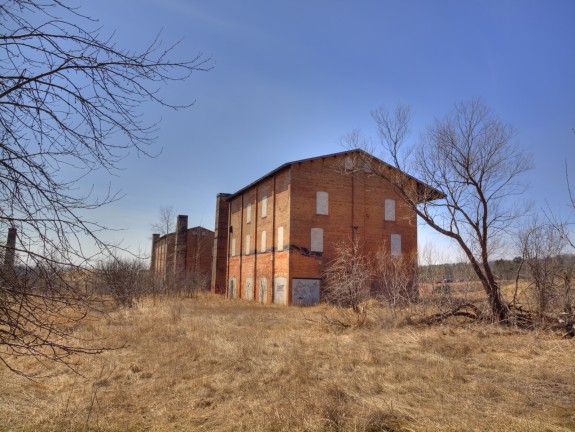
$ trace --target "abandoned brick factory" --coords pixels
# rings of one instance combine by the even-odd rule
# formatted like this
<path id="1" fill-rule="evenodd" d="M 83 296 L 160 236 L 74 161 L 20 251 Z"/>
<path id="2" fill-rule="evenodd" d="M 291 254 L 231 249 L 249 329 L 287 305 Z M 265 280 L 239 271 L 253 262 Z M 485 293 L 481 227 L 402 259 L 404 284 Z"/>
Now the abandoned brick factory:
<path id="1" fill-rule="evenodd" d="M 361 149 L 286 163 L 234 193 L 221 193 L 217 195 L 215 222 L 215 232 L 199 227 L 188 229 L 186 216 L 178 216 L 176 232 L 161 236 L 155 233 L 153 237 L 151 270 L 168 278 L 176 278 L 187 272 L 201 272 L 211 276 L 211 289 L 214 293 L 265 304 L 306 305 L 319 302 L 322 295 L 322 274 L 326 266 L 335 258 L 337 245 L 343 242 L 359 241 L 364 254 L 376 253 L 384 244 L 391 256 L 407 254 L 414 255 L 417 250 L 417 227 L 416 214 L 399 197 L 389 181 L 364 169 L 349 169 L 353 161 L 367 154 Z M 371 156 L 371 160 L 408 179 L 418 188 L 431 189 L 426 185 Z"/>

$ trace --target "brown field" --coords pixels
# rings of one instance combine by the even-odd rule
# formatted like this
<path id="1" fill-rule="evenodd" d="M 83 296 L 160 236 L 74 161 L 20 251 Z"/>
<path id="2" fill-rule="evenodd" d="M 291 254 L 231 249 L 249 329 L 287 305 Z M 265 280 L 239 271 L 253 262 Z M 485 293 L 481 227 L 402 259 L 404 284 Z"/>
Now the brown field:
<path id="1" fill-rule="evenodd" d="M 203 295 L 193 299 L 171 298 L 147 299 L 131 310 L 120 310 L 85 321 L 77 331 L 78 336 L 127 347 L 100 355 L 79 358 L 78 375 L 62 365 L 48 364 L 42 367 L 30 359 L 21 359 L 17 365 L 36 377 L 31 381 L 0 368 L 0 431 L 428 431 L 575 431 L 575 340 L 564 339 L 554 333 L 521 331 L 465 321 L 452 322 L 432 327 L 401 326 L 402 316 L 383 310 L 369 311 L 367 324 L 359 328 L 343 328 L 326 322 L 324 317 L 347 318 L 325 305 L 309 308 L 264 306 Z"/>

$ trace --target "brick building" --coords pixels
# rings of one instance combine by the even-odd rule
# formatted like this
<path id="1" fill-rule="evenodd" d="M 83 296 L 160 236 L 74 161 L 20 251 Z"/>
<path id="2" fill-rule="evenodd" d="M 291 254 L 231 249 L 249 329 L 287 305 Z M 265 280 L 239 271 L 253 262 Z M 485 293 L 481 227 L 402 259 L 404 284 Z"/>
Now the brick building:
<path id="1" fill-rule="evenodd" d="M 391 255 L 415 254 L 417 250 L 417 226 L 416 215 L 397 195 L 388 181 L 372 174 L 366 169 L 355 169 L 357 160 L 368 154 L 358 149 L 284 164 L 233 194 L 219 194 L 217 198 L 211 288 L 213 292 L 268 304 L 314 304 L 321 298 L 321 277 L 326 265 L 335 258 L 335 248 L 339 242 L 358 241 L 366 253 L 375 252 L 385 244 Z M 387 170 L 403 177 L 417 190 L 423 188 L 429 191 L 429 187 L 373 157 L 372 161 Z"/>
<path id="2" fill-rule="evenodd" d="M 153 234 L 150 270 L 158 275 L 163 276 L 168 283 L 173 283 L 190 274 L 198 276 L 202 275 L 209 281 L 211 277 L 212 257 L 212 247 L 214 240 L 214 232 L 200 226 L 187 229 L 188 217 L 180 214 L 177 218 L 176 231 L 165 235 Z"/>

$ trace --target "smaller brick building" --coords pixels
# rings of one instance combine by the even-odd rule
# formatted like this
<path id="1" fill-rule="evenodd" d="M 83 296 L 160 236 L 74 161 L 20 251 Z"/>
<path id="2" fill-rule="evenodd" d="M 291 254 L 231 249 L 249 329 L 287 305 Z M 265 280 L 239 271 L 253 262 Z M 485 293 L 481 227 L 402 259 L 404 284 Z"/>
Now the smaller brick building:
<path id="1" fill-rule="evenodd" d="M 165 235 L 153 234 L 152 245 L 151 264 L 150 269 L 154 274 L 164 277 L 167 283 L 175 283 L 190 275 L 201 276 L 209 283 L 211 278 L 212 258 L 212 248 L 214 240 L 214 232 L 208 229 L 199 226 L 188 229 L 188 216 L 180 214 L 177 218 L 176 231 Z"/>

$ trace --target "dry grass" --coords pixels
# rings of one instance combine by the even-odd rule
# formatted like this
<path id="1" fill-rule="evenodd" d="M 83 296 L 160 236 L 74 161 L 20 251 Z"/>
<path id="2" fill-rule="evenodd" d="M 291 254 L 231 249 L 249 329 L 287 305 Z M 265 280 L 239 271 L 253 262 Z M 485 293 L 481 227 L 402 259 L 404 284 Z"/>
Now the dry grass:
<path id="1" fill-rule="evenodd" d="M 261 306 L 240 301 L 229 301 L 207 295 L 194 299 L 148 299 L 132 310 L 119 310 L 84 323 L 78 335 L 128 344 L 125 349 L 80 359 L 80 376 L 61 366 L 50 365 L 42 370 L 48 377 L 31 382 L 0 368 L 0 431 L 185 431 L 189 430 L 232 431 L 575 431 L 575 342 L 548 333 L 515 331 L 485 324 L 453 323 L 431 328 L 397 327 L 397 319 L 378 312 L 379 318 L 358 329 L 340 329 L 322 324 L 320 318 L 334 312 L 326 306 L 308 308 Z M 37 364 L 20 362 L 29 372 L 42 371 Z"/>

